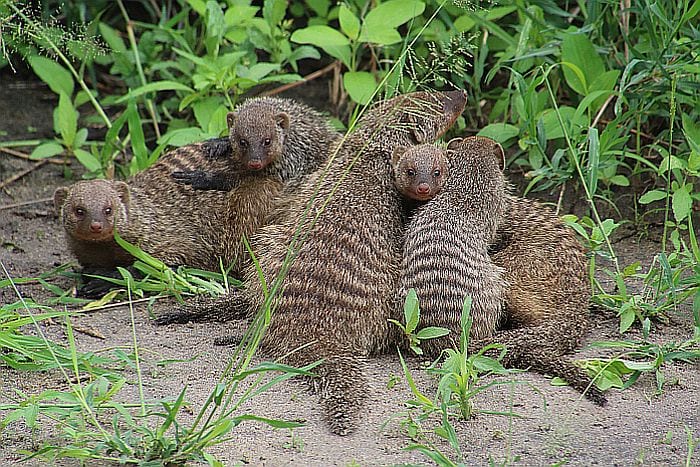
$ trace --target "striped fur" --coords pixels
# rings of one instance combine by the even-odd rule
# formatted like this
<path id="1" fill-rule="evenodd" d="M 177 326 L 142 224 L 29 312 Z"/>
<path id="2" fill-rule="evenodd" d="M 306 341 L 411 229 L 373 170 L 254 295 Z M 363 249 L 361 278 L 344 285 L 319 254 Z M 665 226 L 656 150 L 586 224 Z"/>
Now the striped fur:
<path id="1" fill-rule="evenodd" d="M 284 362 L 301 366 L 324 358 L 323 363 L 313 370 L 319 377 L 312 380 L 312 387 L 322 398 L 325 415 L 334 434 L 346 435 L 354 429 L 357 413 L 368 391 L 361 364 L 368 355 L 385 347 L 393 292 L 397 286 L 402 228 L 400 202 L 391 177 L 391 155 L 395 147 L 434 141 L 452 125 L 464 108 L 466 96 L 461 90 L 443 93 L 413 93 L 382 102 L 366 112 L 355 129 L 341 141 L 325 166 L 314 174 L 275 212 L 276 223 L 262 228 L 251 240 L 268 287 L 280 286 L 274 298 L 272 319 L 263 343 L 265 352 L 278 358 L 287 355 Z M 239 292 L 216 300 L 203 307 L 198 314 L 199 319 L 210 313 L 238 315 L 241 309 Z M 248 273 L 244 300 L 253 312 L 264 305 L 265 295 L 256 271 L 252 267 Z"/>
<path id="2" fill-rule="evenodd" d="M 492 262 L 488 254 L 488 245 L 493 240 L 503 209 L 506 185 L 501 166 L 504 152 L 499 144 L 486 138 L 473 137 L 452 142 L 447 150 L 440 150 L 449 163 L 449 175 L 441 192 L 416 210 L 406 229 L 400 282 L 395 309 L 396 319 L 400 318 L 401 306 L 409 289 L 415 288 L 421 309 L 421 326 L 440 326 L 450 329 L 450 334 L 442 338 L 428 340 L 422 343 L 422 349 L 429 355 L 435 357 L 445 348 L 458 348 L 460 332 L 460 318 L 465 297 L 471 295 L 472 337 L 483 338 L 493 334 L 503 319 L 502 299 L 505 285 L 501 269 Z M 423 156 L 428 159 L 435 158 L 436 148 L 424 145 L 412 148 L 400 157 L 414 160 Z"/>

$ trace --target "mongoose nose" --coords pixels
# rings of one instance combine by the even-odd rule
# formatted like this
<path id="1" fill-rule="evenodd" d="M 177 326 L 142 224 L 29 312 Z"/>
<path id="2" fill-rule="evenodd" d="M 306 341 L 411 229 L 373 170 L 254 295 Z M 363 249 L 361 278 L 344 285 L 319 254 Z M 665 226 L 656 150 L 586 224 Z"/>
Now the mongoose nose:
<path id="1" fill-rule="evenodd" d="M 91 222 L 90 227 L 91 232 L 95 233 L 99 233 L 101 232 L 103 227 L 101 222 L 96 221 L 92 221 L 94 222 Z"/>
<path id="2" fill-rule="evenodd" d="M 248 167 L 253 170 L 258 170 L 262 168 L 263 166 L 262 162 L 258 160 L 253 160 L 248 162 Z"/>
<path id="3" fill-rule="evenodd" d="M 462 90 L 457 90 L 453 91 L 449 91 L 444 93 L 447 97 L 444 103 L 444 109 L 443 109 L 446 114 L 461 113 L 466 105 L 467 99 L 467 95 L 466 91 Z"/>
<path id="4" fill-rule="evenodd" d="M 430 190 L 430 186 L 426 183 L 423 183 L 419 184 L 416 190 L 418 194 L 429 194 Z"/>

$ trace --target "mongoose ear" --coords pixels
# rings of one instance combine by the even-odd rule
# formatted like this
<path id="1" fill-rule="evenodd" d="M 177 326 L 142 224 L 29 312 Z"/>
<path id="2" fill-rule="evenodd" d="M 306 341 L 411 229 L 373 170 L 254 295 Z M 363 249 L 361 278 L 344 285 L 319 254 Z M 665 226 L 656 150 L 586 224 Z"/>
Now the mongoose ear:
<path id="1" fill-rule="evenodd" d="M 53 199 L 54 203 L 54 207 L 57 214 L 59 213 L 67 198 L 69 194 L 69 189 L 66 187 L 60 187 L 55 190 Z"/>
<path id="2" fill-rule="evenodd" d="M 280 112 L 274 116 L 274 119 L 277 125 L 283 129 L 286 130 L 288 129 L 290 125 L 290 121 L 289 116 L 288 114 L 284 112 Z"/>
<path id="3" fill-rule="evenodd" d="M 128 206 L 130 201 L 130 191 L 129 187 L 125 182 L 121 181 L 116 181 L 112 183 L 122 203 L 126 206 Z"/>
<path id="4" fill-rule="evenodd" d="M 398 146 L 394 148 L 392 155 L 392 165 L 396 166 L 398 163 L 402 155 L 406 152 L 408 148 L 404 146 Z"/>
<path id="5" fill-rule="evenodd" d="M 236 120 L 238 115 L 238 111 L 227 112 L 227 126 L 230 128 L 234 126 Z"/>
<path id="6" fill-rule="evenodd" d="M 465 138 L 458 137 L 451 139 L 447 144 L 447 149 L 449 150 L 453 150 L 458 149 L 464 139 Z"/>
<path id="7" fill-rule="evenodd" d="M 506 163 L 506 158 L 504 150 L 501 144 L 500 144 L 496 142 L 494 148 L 494 156 L 497 160 L 498 161 L 500 170 L 502 171 L 505 169 Z"/>

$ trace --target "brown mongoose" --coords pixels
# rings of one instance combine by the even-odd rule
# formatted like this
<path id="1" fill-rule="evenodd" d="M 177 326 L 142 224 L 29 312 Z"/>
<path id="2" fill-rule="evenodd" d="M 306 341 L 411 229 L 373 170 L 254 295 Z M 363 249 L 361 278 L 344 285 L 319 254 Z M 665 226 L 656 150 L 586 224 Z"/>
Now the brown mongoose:
<path id="1" fill-rule="evenodd" d="M 361 364 L 369 354 L 387 347 L 388 324 L 399 273 L 402 229 L 400 199 L 393 185 L 391 158 L 395 147 L 433 142 L 450 127 L 463 110 L 466 103 L 466 94 L 462 91 L 445 92 L 419 92 L 400 96 L 381 102 L 366 112 L 354 129 L 342 140 L 326 166 L 312 175 L 280 210 L 277 224 L 268 225 L 253 236 L 252 242 L 266 285 L 261 284 L 254 267 L 249 269 L 244 293 L 253 311 L 265 306 L 267 289 L 278 291 L 270 302 L 273 310 L 271 321 L 263 341 L 264 351 L 292 365 L 304 365 L 322 359 L 323 363 L 314 369 L 313 387 L 321 395 L 325 415 L 334 433 L 345 435 L 354 430 L 357 413 L 368 391 Z M 207 315 L 221 319 L 223 314 L 236 315 L 240 309 L 239 293 L 212 301 L 193 313 L 200 318 Z"/>
<path id="2" fill-rule="evenodd" d="M 471 351 L 477 351 L 488 343 L 499 342 L 509 348 L 503 363 L 508 366 L 527 368 L 564 378 L 574 387 L 598 403 L 604 403 L 605 397 L 591 384 L 587 374 L 562 357 L 577 347 L 586 328 L 587 312 L 590 290 L 586 277 L 586 258 L 582 247 L 573 234 L 550 209 L 533 200 L 524 199 L 506 194 L 494 241 L 489 246 L 489 253 L 494 264 L 503 270 L 502 279 L 506 285 L 503 294 L 505 313 L 501 328 L 490 337 L 472 334 Z M 396 174 L 396 183 L 405 196 L 411 196 L 411 192 L 403 189 L 411 181 Z M 483 138 L 482 152 L 487 155 L 494 145 Z M 433 347 L 428 341 L 422 345 L 428 350 L 440 351 L 443 346 Z M 409 262 L 403 271 L 422 268 Z M 429 166 L 418 163 L 414 165 L 427 172 Z M 455 329 L 459 322 L 458 317 L 449 328 Z M 431 163 L 434 156 L 425 156 Z M 413 152 L 415 160 L 421 154 Z M 417 262 L 421 257 L 414 254 Z M 476 165 L 469 172 L 474 173 Z"/>
<path id="3" fill-rule="evenodd" d="M 472 299 L 471 315 L 473 320 L 471 336 L 476 339 L 491 336 L 503 320 L 502 298 L 505 286 L 501 269 L 492 262 L 488 253 L 488 246 L 494 239 L 498 221 L 502 216 L 506 191 L 506 183 L 503 173 L 503 149 L 495 141 L 480 137 L 451 140 L 446 150 L 432 145 L 420 145 L 395 153 L 395 182 L 400 192 L 423 201 L 429 198 L 412 189 L 418 179 L 433 177 L 433 166 L 449 166 L 449 173 L 440 192 L 415 210 L 406 228 L 397 305 L 395 311 L 401 310 L 408 289 L 415 289 L 421 309 L 421 326 L 438 326 L 450 329 L 450 334 L 441 338 L 424 341 L 420 347 L 429 355 L 435 357 L 445 348 L 458 348 L 460 333 L 460 318 L 465 298 L 468 294 Z"/>
<path id="4" fill-rule="evenodd" d="M 259 97 L 246 100 L 234 111 L 227 114 L 230 148 L 229 155 L 236 164 L 236 170 L 214 172 L 205 169 L 188 172 L 176 172 L 172 176 L 182 183 L 191 184 L 195 189 L 228 191 L 239 183 L 239 171 L 248 171 L 275 178 L 293 189 L 308 174 L 319 167 L 325 160 L 332 144 L 342 136 L 332 128 L 327 118 L 317 111 L 306 105 L 291 99 L 271 97 Z"/>
<path id="5" fill-rule="evenodd" d="M 229 163 L 210 161 L 212 148 L 218 150 L 220 141 L 187 145 L 164 154 L 158 162 L 128 182 L 100 180 L 80 181 L 68 187 L 59 187 L 54 194 L 54 204 L 64 228 L 69 248 L 82 266 L 91 269 L 107 269 L 132 264 L 133 258 L 116 244 L 114 237 L 115 228 L 125 240 L 136 245 L 170 265 L 186 265 L 207 269 L 218 269 L 221 241 L 216 238 L 221 228 L 208 213 L 226 210 L 229 201 L 227 193 L 213 192 L 198 192 L 171 179 L 170 174 L 174 169 L 181 170 L 200 166 L 204 162 L 222 171 Z M 224 265 L 232 259 L 224 257 Z"/>

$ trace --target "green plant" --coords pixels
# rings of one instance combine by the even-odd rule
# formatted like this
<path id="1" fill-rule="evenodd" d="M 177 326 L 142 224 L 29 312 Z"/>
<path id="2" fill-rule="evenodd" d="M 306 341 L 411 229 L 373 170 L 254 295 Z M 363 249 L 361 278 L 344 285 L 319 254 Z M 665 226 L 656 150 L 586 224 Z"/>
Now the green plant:
<path id="1" fill-rule="evenodd" d="M 441 424 L 433 429 L 432 433 L 447 441 L 458 457 L 462 457 L 461 450 L 451 419 L 455 417 L 462 419 L 470 419 L 474 413 L 473 399 L 480 393 L 496 385 L 515 384 L 511 381 L 496 380 L 486 383 L 480 382 L 483 378 L 493 375 L 506 375 L 514 372 L 504 369 L 500 362 L 505 350 L 501 344 L 490 344 L 471 356 L 467 352 L 472 321 L 470 314 L 471 297 L 466 296 L 462 312 L 459 349 L 445 349 L 439 358 L 427 368 L 427 373 L 439 377 L 436 396 L 432 399 L 420 391 L 400 351 L 399 356 L 406 380 L 415 398 L 407 401 L 408 412 L 402 424 L 408 436 L 415 441 L 406 448 L 410 450 L 416 450 L 442 465 L 455 465 L 431 440 L 423 425 L 428 419 L 437 414 L 440 418 Z M 412 311 L 418 308 L 415 297 L 408 293 L 405 309 Z M 518 416 L 511 411 L 503 412 L 479 410 L 479 413 L 513 416 Z M 496 358 L 485 356 L 488 351 L 501 350 L 501 354 Z M 413 319 L 417 311 L 406 315 L 407 319 Z M 410 327 L 408 321 L 404 329 Z"/>
<path id="2" fill-rule="evenodd" d="M 684 341 L 675 341 L 659 344 L 649 341 L 650 321 L 647 317 L 643 322 L 643 339 L 639 340 L 610 341 L 594 342 L 591 346 L 597 348 L 613 349 L 623 351 L 620 355 L 612 358 L 602 359 L 587 359 L 581 360 L 581 364 L 595 380 L 598 387 L 604 390 L 611 388 L 626 389 L 635 383 L 641 375 L 652 372 L 655 377 L 657 394 L 661 394 L 666 381 L 663 371 L 664 365 L 674 362 L 692 363 L 700 360 L 700 326 L 696 325 L 693 337 Z"/>
<path id="3" fill-rule="evenodd" d="M 409 344 L 411 350 L 418 355 L 424 354 L 420 348 L 420 344 L 422 340 L 441 337 L 451 332 L 445 328 L 430 326 L 415 332 L 420 320 L 420 310 L 418 300 L 415 289 L 409 289 L 404 304 L 404 316 L 405 324 L 400 323 L 399 321 L 391 319 L 388 320 L 400 328 L 408 340 Z"/>

